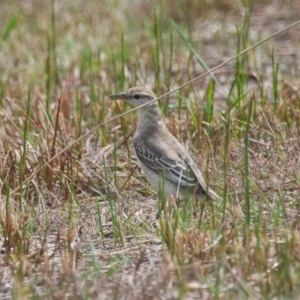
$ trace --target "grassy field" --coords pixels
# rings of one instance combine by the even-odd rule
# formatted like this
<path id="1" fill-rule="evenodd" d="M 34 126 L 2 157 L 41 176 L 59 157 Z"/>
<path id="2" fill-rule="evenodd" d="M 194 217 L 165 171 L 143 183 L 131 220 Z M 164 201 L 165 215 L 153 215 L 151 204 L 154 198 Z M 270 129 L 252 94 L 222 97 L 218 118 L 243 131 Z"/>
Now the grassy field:
<path id="1" fill-rule="evenodd" d="M 159 96 L 176 89 L 234 56 L 240 52 L 300 19 L 300 1 L 184 0 L 170 1 L 67 0 L 63 1 L 12 0 L 0 2 L 0 160 L 0 299 L 291 299 L 298 299 L 300 288 L 300 158 L 299 154 L 300 120 L 300 24 L 296 25 L 205 76 L 161 100 L 160 105 L 169 129 L 185 145 L 201 169 L 207 182 L 223 199 L 222 204 L 204 200 L 197 208 L 191 198 L 177 206 L 169 198 L 161 217 L 157 219 L 158 197 L 144 177 L 133 156 L 131 141 L 136 125 L 136 112 L 111 120 L 131 108 L 124 103 L 110 100 L 108 96 L 134 86 L 148 86 Z"/>

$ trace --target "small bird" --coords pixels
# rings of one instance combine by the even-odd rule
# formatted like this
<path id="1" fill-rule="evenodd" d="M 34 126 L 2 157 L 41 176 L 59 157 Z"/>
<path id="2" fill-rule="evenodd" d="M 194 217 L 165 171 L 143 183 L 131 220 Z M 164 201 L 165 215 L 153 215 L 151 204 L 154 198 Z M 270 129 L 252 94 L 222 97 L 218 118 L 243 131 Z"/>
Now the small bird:
<path id="1" fill-rule="evenodd" d="M 135 155 L 147 179 L 155 190 L 159 192 L 163 182 L 164 187 L 163 194 L 167 197 L 173 196 L 178 198 L 182 195 L 194 195 L 198 198 L 203 198 L 206 194 L 213 200 L 222 200 L 217 194 L 207 186 L 200 171 L 188 153 L 186 148 L 169 132 L 164 122 L 157 101 L 138 109 L 138 122 L 136 131 L 133 140 L 133 147 Z M 119 99 L 127 101 L 131 105 L 138 107 L 155 99 L 155 94 L 149 89 L 145 87 L 133 87 L 123 93 L 111 95 L 110 99 L 115 100 Z"/>

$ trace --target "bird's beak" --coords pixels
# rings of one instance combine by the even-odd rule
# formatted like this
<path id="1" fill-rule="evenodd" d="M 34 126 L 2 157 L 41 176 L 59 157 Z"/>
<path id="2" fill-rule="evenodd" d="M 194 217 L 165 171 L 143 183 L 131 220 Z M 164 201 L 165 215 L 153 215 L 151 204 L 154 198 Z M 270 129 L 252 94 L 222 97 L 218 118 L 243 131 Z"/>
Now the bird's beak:
<path id="1" fill-rule="evenodd" d="M 115 94 L 110 96 L 110 99 L 113 100 L 119 100 L 117 99 L 123 100 L 127 99 L 126 95 L 125 93 L 121 93 L 119 94 Z"/>

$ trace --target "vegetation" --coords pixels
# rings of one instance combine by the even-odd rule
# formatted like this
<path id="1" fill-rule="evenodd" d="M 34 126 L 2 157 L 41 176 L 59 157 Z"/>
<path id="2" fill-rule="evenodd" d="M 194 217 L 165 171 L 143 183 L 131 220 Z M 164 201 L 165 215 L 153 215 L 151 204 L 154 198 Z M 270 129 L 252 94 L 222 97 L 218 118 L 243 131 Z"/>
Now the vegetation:
<path id="1" fill-rule="evenodd" d="M 35 0 L 21 1 L 2 1 L 0 13 L 0 226 L 1 249 L 0 260 L 0 299 L 190 299 L 295 298 L 300 288 L 299 151 L 300 107 L 299 24 L 265 42 L 159 101 L 170 131 L 188 147 L 210 186 L 224 199 L 223 203 L 212 203 L 206 200 L 196 206 L 192 198 L 176 206 L 174 199 L 167 199 L 167 205 L 160 218 L 155 219 L 159 204 L 156 195 L 136 164 L 130 143 L 136 126 L 136 112 L 131 112 L 120 118 L 115 118 L 130 109 L 125 103 L 111 102 L 108 96 L 132 86 L 149 86 L 160 96 L 179 87 L 299 19 L 299 4 L 295 1 L 182 0 L 172 1 L 65 0 L 48 2 Z"/>

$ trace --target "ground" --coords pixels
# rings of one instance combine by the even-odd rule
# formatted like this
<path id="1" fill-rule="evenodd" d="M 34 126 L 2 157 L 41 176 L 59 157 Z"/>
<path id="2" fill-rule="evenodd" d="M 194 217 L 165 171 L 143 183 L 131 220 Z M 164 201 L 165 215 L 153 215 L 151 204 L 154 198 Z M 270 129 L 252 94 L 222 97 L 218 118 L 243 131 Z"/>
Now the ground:
<path id="1" fill-rule="evenodd" d="M 300 67 L 300 23 L 280 33 L 205 76 L 204 73 L 300 19 L 300 3 L 296 1 L 179 0 L 175 1 L 51 1 L 26 0 L 2 2 L 0 13 L 0 191 L 0 237 L 2 241 L 0 261 L 0 299 L 193 299 L 296 298 L 300 287 L 299 181 Z M 177 205 L 175 199 L 169 199 L 161 217 L 157 220 L 158 196 L 149 185 L 134 159 L 131 142 L 136 125 L 136 112 L 129 113 L 121 118 L 116 117 L 131 108 L 124 103 L 110 101 L 109 96 L 133 86 L 148 86 L 159 96 L 181 87 L 178 91 L 160 100 L 160 105 L 169 129 L 188 149 L 202 171 L 207 183 L 223 198 L 220 204 L 206 199 L 196 205 L 193 199 L 187 199 Z M 187 82 L 203 74 L 200 79 L 184 86 Z"/>

